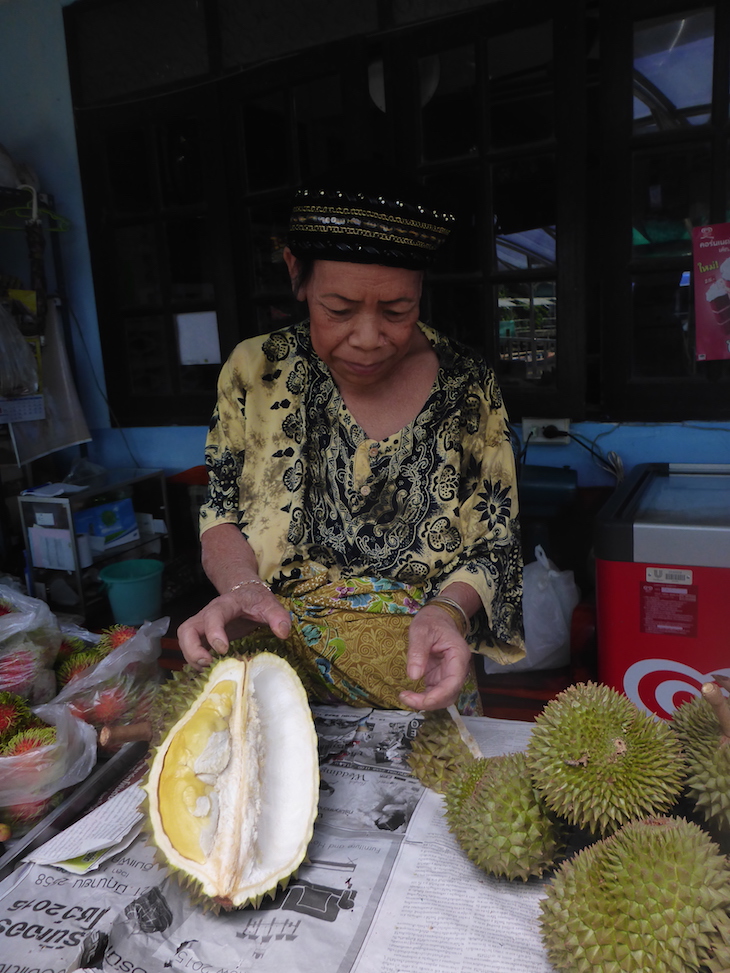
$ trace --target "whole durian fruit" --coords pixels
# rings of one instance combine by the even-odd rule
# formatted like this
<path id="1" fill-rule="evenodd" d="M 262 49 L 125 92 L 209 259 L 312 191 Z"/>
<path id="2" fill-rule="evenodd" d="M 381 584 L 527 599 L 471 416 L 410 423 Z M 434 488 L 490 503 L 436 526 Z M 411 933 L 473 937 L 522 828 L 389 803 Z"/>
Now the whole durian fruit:
<path id="1" fill-rule="evenodd" d="M 537 717 L 526 750 L 529 768 L 535 784 L 549 807 L 571 824 L 599 836 L 610 834 L 629 821 L 667 812 L 679 798 L 686 769 L 681 745 L 669 725 L 640 710 L 626 697 L 609 687 L 588 682 L 574 685 L 557 695 Z"/>
<path id="2" fill-rule="evenodd" d="M 216 910 L 258 906 L 264 897 L 285 886 L 305 857 L 317 811 L 319 781 L 317 743 L 311 711 L 299 677 L 289 663 L 275 654 L 265 652 L 246 658 L 226 656 L 199 675 L 188 666 L 160 688 L 152 714 L 158 745 L 152 755 L 145 785 L 151 837 L 158 850 L 158 858 L 203 907 Z M 155 725 L 160 718 L 165 727 Z"/>
<path id="3" fill-rule="evenodd" d="M 553 865 L 565 846 L 563 826 L 546 807 L 533 787 L 526 764 L 524 751 L 495 757 L 468 760 L 461 772 L 453 776 L 446 788 L 446 816 L 449 827 L 461 847 L 472 862 L 494 876 L 526 880 L 532 876 L 540 876 Z"/>
<path id="4" fill-rule="evenodd" d="M 682 744 L 688 761 L 687 795 L 695 805 L 698 813 L 710 827 L 724 833 L 730 832 L 730 740 L 723 734 L 714 711 L 709 702 L 704 697 L 695 697 L 677 708 L 673 715 L 672 725 Z"/>
<path id="5" fill-rule="evenodd" d="M 547 893 L 541 904 L 541 934 L 549 959 L 557 970 L 581 973 L 692 973 L 701 969 L 719 970 L 730 939 L 730 867 L 713 841 L 700 827 L 681 818 L 656 818 L 630 822 L 614 834 L 580 851 L 575 857 L 562 863 L 547 887 Z"/>
<path id="6" fill-rule="evenodd" d="M 443 795 L 450 778 L 475 756 L 482 755 L 464 740 L 462 728 L 448 709 L 426 712 L 414 739 L 411 744 L 411 751 L 408 756 L 408 762 L 412 773 L 424 785 Z"/>

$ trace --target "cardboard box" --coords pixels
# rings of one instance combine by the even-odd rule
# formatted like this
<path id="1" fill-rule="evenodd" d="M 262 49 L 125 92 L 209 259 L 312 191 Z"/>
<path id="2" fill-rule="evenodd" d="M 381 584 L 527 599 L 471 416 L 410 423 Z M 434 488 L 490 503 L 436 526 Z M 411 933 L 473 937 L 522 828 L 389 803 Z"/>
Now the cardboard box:
<path id="1" fill-rule="evenodd" d="M 74 513 L 74 527 L 76 535 L 89 535 L 96 543 L 92 542 L 92 551 L 98 551 L 103 546 L 103 551 L 140 539 L 140 533 L 131 499 L 127 498 L 121 500 L 92 506 Z"/>

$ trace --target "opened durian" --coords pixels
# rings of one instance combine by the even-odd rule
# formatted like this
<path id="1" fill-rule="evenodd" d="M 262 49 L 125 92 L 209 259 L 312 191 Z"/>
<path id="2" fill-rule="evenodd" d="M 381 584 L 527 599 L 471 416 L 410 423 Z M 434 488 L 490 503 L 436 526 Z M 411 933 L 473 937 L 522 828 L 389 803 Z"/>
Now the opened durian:
<path id="1" fill-rule="evenodd" d="M 710 826 L 724 833 L 730 832 L 730 739 L 724 734 L 713 707 L 706 697 L 695 697 L 674 711 L 672 724 L 684 748 L 688 763 L 687 794 L 694 803 L 699 814 Z"/>
<path id="2" fill-rule="evenodd" d="M 709 836 L 700 827 L 681 818 L 662 818 L 631 822 L 613 835 L 580 851 L 574 858 L 562 864 L 548 886 L 546 898 L 541 902 L 541 933 L 548 957 L 556 969 L 573 973 L 679 973 L 722 969 L 730 941 L 730 871 L 727 860 Z"/>
<path id="3" fill-rule="evenodd" d="M 167 718 L 145 782 L 152 838 L 163 860 L 182 884 L 192 888 L 205 907 L 230 909 L 259 904 L 266 895 L 285 885 L 305 857 L 317 811 L 319 774 L 316 736 L 312 715 L 300 679 L 286 660 L 266 652 L 246 658 L 225 657 L 198 676 L 187 667 L 161 688 L 153 715 Z"/>
<path id="4" fill-rule="evenodd" d="M 427 711 L 412 743 L 408 761 L 412 773 L 423 785 L 443 794 L 451 777 L 473 758 L 482 756 L 478 746 L 469 733 L 459 715 L 452 706 L 441 710 Z"/>
<path id="5" fill-rule="evenodd" d="M 460 773 L 454 775 L 446 787 L 446 816 L 450 829 L 471 861 L 490 874 L 499 877 L 526 880 L 532 876 L 540 876 L 553 865 L 565 846 L 565 828 L 546 807 L 533 786 L 527 768 L 524 751 L 495 757 L 468 760 Z"/>
<path id="6" fill-rule="evenodd" d="M 686 769 L 681 745 L 669 725 L 640 710 L 626 697 L 609 687 L 588 682 L 572 686 L 554 697 L 537 717 L 527 748 L 528 765 L 536 786 L 549 807 L 571 824 L 600 836 L 610 834 L 629 821 L 668 812 L 679 798 Z"/>

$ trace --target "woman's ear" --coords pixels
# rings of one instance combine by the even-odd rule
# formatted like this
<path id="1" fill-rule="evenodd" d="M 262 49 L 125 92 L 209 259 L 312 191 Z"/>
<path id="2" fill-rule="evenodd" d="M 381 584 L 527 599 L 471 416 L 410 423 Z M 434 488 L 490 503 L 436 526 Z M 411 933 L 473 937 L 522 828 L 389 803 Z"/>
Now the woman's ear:
<path id="1" fill-rule="evenodd" d="M 301 269 L 301 264 L 291 251 L 287 245 L 283 251 L 284 258 L 289 274 L 293 293 L 297 300 L 304 301 L 305 297 L 303 289 L 300 285 Z"/>

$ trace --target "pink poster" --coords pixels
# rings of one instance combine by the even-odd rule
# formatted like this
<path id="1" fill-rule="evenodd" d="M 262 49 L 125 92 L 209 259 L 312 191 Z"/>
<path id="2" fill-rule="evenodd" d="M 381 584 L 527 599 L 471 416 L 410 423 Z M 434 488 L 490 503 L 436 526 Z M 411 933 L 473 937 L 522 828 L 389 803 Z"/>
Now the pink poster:
<path id="1" fill-rule="evenodd" d="M 692 230 L 695 306 L 696 360 L 700 361 L 730 358 L 730 223 L 697 227 Z"/>

